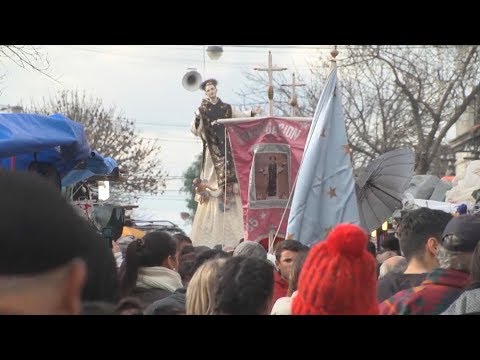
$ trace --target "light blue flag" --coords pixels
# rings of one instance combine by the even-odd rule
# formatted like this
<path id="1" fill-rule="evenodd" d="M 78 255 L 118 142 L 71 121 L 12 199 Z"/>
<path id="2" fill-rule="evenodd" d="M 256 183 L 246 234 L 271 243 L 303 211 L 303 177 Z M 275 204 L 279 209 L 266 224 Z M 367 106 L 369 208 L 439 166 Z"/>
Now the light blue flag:
<path id="1" fill-rule="evenodd" d="M 360 224 L 350 152 L 348 144 L 340 91 L 336 89 L 337 81 L 337 71 L 336 66 L 334 62 L 332 69 L 314 114 L 304 153 L 303 161 L 300 167 L 288 221 L 287 232 L 288 236 L 308 246 L 325 239 L 329 232 L 339 223 L 349 223 Z"/>

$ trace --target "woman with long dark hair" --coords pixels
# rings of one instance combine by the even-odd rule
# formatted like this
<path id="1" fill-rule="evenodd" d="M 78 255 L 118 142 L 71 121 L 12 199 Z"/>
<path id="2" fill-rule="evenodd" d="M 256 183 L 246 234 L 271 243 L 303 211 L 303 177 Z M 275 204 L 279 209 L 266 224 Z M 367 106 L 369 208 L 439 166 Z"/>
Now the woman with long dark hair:
<path id="1" fill-rule="evenodd" d="M 124 267 L 121 272 L 121 294 L 123 297 L 128 296 L 136 296 L 141 300 L 143 308 L 158 300 L 170 295 L 177 289 L 183 287 L 180 275 L 177 271 L 179 263 L 178 262 L 177 241 L 167 232 L 156 231 L 146 235 L 141 239 L 135 240 L 128 245 L 125 258 Z"/>

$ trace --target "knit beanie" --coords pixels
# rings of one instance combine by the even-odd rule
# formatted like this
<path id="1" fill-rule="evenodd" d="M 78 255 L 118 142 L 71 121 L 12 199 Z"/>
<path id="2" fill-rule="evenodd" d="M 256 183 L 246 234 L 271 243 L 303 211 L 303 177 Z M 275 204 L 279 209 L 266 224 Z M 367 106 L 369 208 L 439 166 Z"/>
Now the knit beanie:
<path id="1" fill-rule="evenodd" d="M 298 295 L 292 300 L 292 315 L 371 315 L 378 314 L 378 305 L 376 295 L 376 266 L 374 258 L 367 250 L 368 236 L 359 226 L 351 224 L 340 224 L 331 231 L 326 240 L 313 246 L 308 255 L 300 276 L 298 286 Z"/>

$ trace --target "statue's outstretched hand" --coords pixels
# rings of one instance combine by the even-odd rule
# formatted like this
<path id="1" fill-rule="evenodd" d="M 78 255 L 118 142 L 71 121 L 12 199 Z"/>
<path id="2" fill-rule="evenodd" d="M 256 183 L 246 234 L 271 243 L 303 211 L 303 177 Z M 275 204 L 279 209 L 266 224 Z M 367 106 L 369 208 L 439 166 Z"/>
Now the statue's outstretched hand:
<path id="1" fill-rule="evenodd" d="M 253 109 L 252 110 L 252 116 L 261 115 L 263 113 L 263 109 L 261 107 L 257 107 Z"/>

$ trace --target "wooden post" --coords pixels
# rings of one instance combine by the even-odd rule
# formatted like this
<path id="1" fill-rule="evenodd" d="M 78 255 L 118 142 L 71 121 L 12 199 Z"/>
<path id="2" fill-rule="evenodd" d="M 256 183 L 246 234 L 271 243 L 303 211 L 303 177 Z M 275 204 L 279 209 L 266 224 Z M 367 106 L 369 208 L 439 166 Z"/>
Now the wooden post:
<path id="1" fill-rule="evenodd" d="M 275 67 L 272 66 L 272 55 L 270 50 L 269 52 L 268 63 L 268 67 L 266 68 L 254 68 L 254 70 L 261 71 L 267 71 L 268 73 L 268 87 L 269 109 L 269 116 L 273 116 L 273 97 L 274 93 L 273 86 L 273 77 L 272 75 L 273 71 L 280 71 L 287 70 L 287 68 Z"/>
<path id="2" fill-rule="evenodd" d="M 290 104 L 292 107 L 292 117 L 295 117 L 296 115 L 296 109 L 298 104 L 295 90 L 297 86 L 307 86 L 304 84 L 297 84 L 295 78 L 295 73 L 293 73 L 292 76 L 292 84 L 283 84 L 280 86 L 291 86 L 292 88 L 292 94 Z"/>

